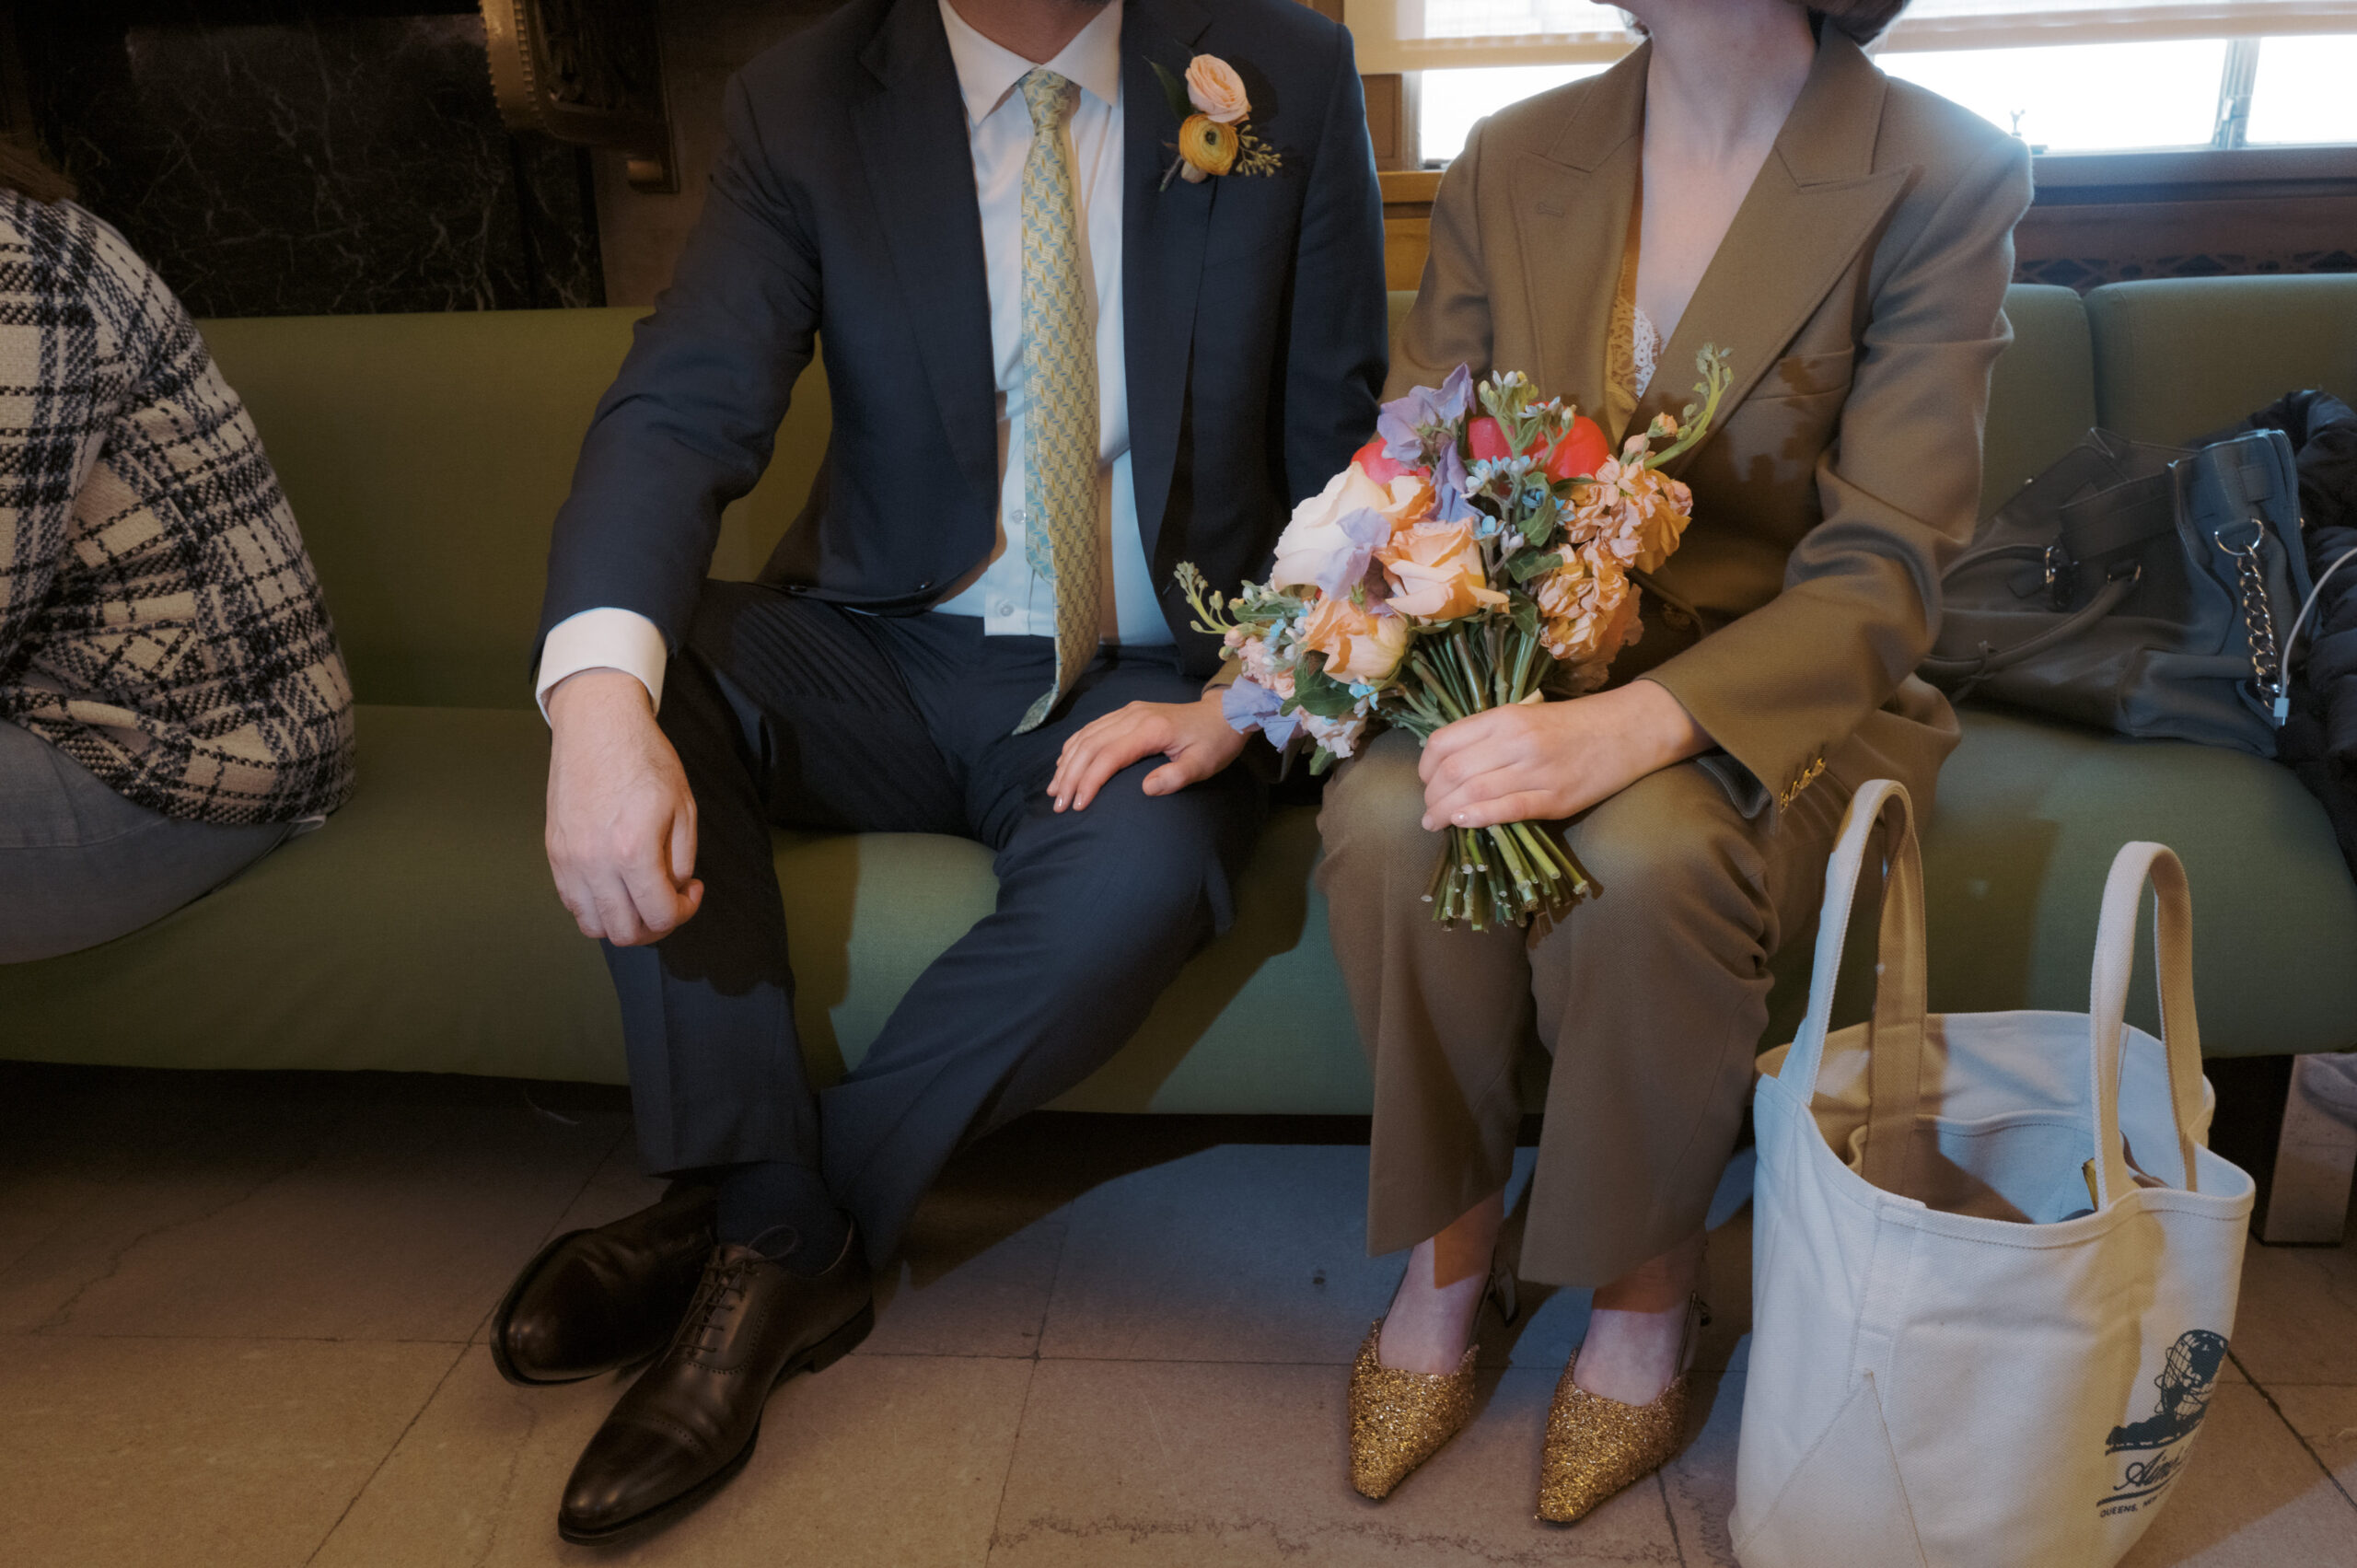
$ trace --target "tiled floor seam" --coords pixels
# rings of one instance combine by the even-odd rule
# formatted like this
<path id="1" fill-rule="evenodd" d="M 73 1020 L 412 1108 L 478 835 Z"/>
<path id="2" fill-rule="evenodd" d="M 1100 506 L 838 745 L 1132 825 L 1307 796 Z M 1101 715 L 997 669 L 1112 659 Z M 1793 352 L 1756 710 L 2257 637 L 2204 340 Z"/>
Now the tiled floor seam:
<path id="1" fill-rule="evenodd" d="M 985 1568 L 995 1558 L 1008 1493 L 1011 1487 L 1028 1410 L 1029 1401 L 1038 1376 L 1039 1357 L 1033 1356 L 1031 1372 L 1026 1376 L 1022 1400 L 1013 1432 L 1010 1437 L 1001 1481 L 1001 1493 L 994 1504 L 981 1562 Z"/>
<path id="2" fill-rule="evenodd" d="M 995 1557 L 1006 1502 L 1028 1416 L 1029 1400 L 1043 1356 L 1048 1321 L 1053 1308 L 1070 1244 L 1071 1228 L 1068 1224 L 1061 1229 L 1056 1245 L 1056 1254 L 1034 1335 L 1029 1359 L 1033 1368 L 1026 1377 L 1022 1401 L 1009 1442 L 999 1497 L 994 1504 L 982 1558 L 984 1568 Z"/>
<path id="3" fill-rule="evenodd" d="M 248 1202 L 270 1187 L 318 1162 L 319 1152 L 316 1150 L 258 1177 L 236 1194 L 193 1214 L 175 1217 L 136 1232 L 110 1250 L 101 1270 L 82 1280 L 42 1320 L 24 1331 L 36 1335 L 58 1334 L 69 1325 L 74 1313 L 90 1292 L 118 1276 L 130 1255 L 148 1241 L 180 1229 L 202 1224 L 239 1204 Z"/>
<path id="4" fill-rule="evenodd" d="M 1681 1568 L 1687 1568 L 1688 1561 L 1686 1556 L 1674 1506 L 1667 1492 L 1666 1478 L 1664 1470 L 1656 1470 L 1651 1477 L 1661 1503 L 1672 1546 Z"/>
<path id="5" fill-rule="evenodd" d="M 2230 1349 L 2229 1357 L 2286 1429 L 2316 1466 L 2325 1478 L 2353 1509 L 2357 1511 L 2357 1501 L 2307 1436 L 2289 1420 L 2272 1391 L 2253 1376 L 2238 1355 Z"/>
<path id="6" fill-rule="evenodd" d="M 471 1343 L 460 1343 L 443 1373 L 429 1388 L 367 1473 L 352 1492 L 336 1516 L 304 1560 L 306 1568 L 315 1562 L 362 1498 L 464 1361 L 471 1348 Z"/>

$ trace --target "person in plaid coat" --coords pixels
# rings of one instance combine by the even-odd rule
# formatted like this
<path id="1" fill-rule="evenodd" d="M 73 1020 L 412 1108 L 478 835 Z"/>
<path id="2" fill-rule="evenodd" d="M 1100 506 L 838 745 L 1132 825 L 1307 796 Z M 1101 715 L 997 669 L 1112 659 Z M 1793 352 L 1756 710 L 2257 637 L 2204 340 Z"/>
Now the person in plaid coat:
<path id="1" fill-rule="evenodd" d="M 142 926 L 215 888 L 349 798 L 354 781 L 352 690 L 313 568 L 252 421 L 219 373 L 186 309 L 114 230 L 71 201 L 64 182 L 27 155 L 0 143 L 0 963 L 33 960 L 93 946 Z"/>

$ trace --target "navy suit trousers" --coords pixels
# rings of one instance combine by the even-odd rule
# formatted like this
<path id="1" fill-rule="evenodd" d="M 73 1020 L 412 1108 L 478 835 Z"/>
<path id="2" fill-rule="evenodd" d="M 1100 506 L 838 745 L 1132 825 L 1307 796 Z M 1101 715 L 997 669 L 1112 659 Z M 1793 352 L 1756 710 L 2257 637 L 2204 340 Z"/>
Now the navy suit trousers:
<path id="1" fill-rule="evenodd" d="M 656 1174 L 783 1159 L 819 1169 L 879 1261 L 893 1251 L 917 1200 L 958 1146 L 1075 1086 L 1126 1041 L 1186 959 L 1231 921 L 1232 889 L 1266 809 L 1260 783 L 1240 766 L 1173 796 L 1147 797 L 1140 786 L 1158 755 L 1116 774 L 1087 810 L 1055 814 L 1044 792 L 1066 738 L 1132 701 L 1190 702 L 1201 694 L 1170 649 L 1102 650 L 1055 716 L 1027 736 L 1011 733 L 1032 701 L 1053 683 L 1052 639 L 986 637 L 972 616 L 870 616 L 756 584 L 707 583 L 688 643 L 668 672 L 659 722 L 679 755 L 697 803 L 702 907 L 688 923 L 651 947 L 605 949 L 621 1001 L 642 1152 Z M 991 847 L 999 881 L 996 907 L 924 971 L 893 1012 L 865 1058 L 833 1086 L 813 1094 L 795 1028 L 784 915 L 771 848 L 772 825 L 808 830 L 956 833 Z"/>

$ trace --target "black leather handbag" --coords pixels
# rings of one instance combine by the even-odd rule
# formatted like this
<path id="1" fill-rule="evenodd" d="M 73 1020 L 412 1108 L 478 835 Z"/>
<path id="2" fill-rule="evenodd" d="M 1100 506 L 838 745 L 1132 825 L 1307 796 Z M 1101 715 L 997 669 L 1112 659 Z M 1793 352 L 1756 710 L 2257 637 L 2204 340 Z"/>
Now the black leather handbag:
<path id="1" fill-rule="evenodd" d="M 2191 740 L 2273 758 L 2286 704 L 2280 633 L 2290 631 L 2310 590 L 2292 447 L 2281 431 L 2259 430 L 2191 449 L 2142 444 L 2097 429 L 2001 507 L 1944 576 L 1941 632 L 1920 673 L 1955 696 L 1977 695 L 2135 736 Z"/>

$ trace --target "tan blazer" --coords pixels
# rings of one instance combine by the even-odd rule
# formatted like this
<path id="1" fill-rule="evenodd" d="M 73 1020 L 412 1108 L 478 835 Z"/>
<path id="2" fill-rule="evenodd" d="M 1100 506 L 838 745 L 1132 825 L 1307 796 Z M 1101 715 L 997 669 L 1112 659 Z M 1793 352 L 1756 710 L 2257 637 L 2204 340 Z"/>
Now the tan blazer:
<path id="1" fill-rule="evenodd" d="M 2012 336 L 2001 308 L 2013 266 L 2012 230 L 2031 197 L 2026 148 L 1960 107 L 1881 73 L 1839 29 L 1827 28 L 1803 92 L 1669 343 L 1631 428 L 1694 400 L 1695 354 L 1708 342 L 1729 350 L 1734 381 L 1713 434 L 1672 468 L 1694 491 L 1693 524 L 1649 592 L 1644 637 L 1616 664 L 1616 679 L 1643 673 L 1673 691 L 1734 761 L 1715 768 L 1747 814 L 1794 796 L 1831 765 L 1848 785 L 1885 772 L 1928 790 L 1956 733 L 1945 700 L 1911 675 L 1936 632 L 1939 574 L 1975 526 L 1990 367 Z M 1636 185 L 1650 44 L 1603 75 L 1516 104 L 1482 122 L 1440 184 L 1422 291 L 1394 345 L 1387 398 L 1455 368 L 1517 370 L 1591 412 L 1604 408 L 1607 334 Z"/>

